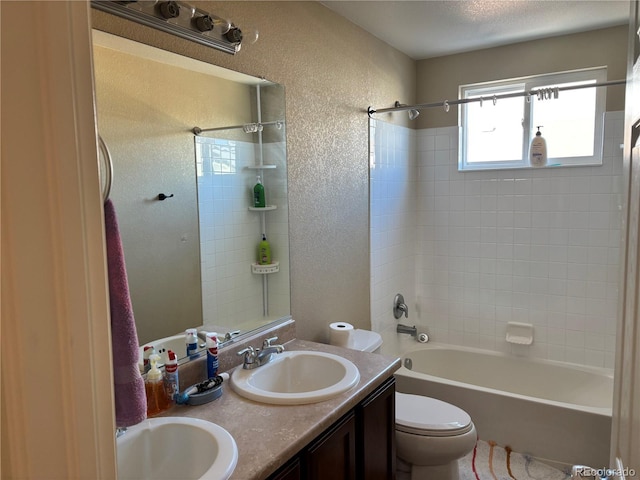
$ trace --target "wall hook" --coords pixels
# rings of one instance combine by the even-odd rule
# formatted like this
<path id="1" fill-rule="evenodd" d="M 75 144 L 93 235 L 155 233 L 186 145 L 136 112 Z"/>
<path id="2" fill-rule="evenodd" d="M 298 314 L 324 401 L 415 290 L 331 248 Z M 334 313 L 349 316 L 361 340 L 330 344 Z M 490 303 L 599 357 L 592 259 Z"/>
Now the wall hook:
<path id="1" fill-rule="evenodd" d="M 174 194 L 167 195 L 163 193 L 159 193 L 157 198 L 159 199 L 157 200 L 163 201 L 168 198 L 174 197 Z"/>

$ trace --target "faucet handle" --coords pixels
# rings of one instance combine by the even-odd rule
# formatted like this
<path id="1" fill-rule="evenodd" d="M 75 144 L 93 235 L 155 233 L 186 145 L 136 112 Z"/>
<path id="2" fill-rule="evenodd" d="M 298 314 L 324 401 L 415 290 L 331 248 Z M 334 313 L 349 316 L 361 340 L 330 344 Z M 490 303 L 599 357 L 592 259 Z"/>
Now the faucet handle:
<path id="1" fill-rule="evenodd" d="M 271 343 L 279 339 L 277 338 L 279 337 L 275 336 L 273 337 L 264 339 L 262 347 L 263 349 L 272 346 Z"/>
<path id="2" fill-rule="evenodd" d="M 248 346 L 248 347 L 244 349 L 237 352 L 238 357 L 239 356 L 244 356 L 244 359 L 245 363 L 251 363 L 256 356 L 257 351 L 256 353 L 255 349 L 252 346 Z"/>
<path id="3" fill-rule="evenodd" d="M 402 294 L 397 294 L 394 298 L 393 307 L 393 314 L 396 319 L 400 319 L 404 313 L 405 318 L 408 318 L 408 307 L 405 302 L 404 298 Z"/>

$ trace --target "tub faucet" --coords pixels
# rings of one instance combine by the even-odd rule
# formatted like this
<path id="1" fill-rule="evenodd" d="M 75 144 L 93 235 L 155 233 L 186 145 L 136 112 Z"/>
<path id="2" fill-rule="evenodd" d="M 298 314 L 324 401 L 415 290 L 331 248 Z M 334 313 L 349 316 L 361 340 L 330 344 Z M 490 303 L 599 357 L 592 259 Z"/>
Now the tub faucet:
<path id="1" fill-rule="evenodd" d="M 414 337 L 418 336 L 417 335 L 417 330 L 416 326 L 409 326 L 401 324 L 397 324 L 397 333 L 404 333 L 409 334 Z"/>

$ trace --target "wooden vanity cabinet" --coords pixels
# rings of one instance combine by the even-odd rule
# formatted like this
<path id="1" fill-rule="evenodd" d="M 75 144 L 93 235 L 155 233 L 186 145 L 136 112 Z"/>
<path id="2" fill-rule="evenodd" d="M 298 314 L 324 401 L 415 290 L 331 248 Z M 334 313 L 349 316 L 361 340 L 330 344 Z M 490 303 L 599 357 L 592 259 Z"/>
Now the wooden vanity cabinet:
<path id="1" fill-rule="evenodd" d="M 395 378 L 391 377 L 349 412 L 319 436 L 276 472 L 268 480 L 384 480 L 395 479 Z"/>
<path id="2" fill-rule="evenodd" d="M 356 407 L 357 433 L 357 455 L 359 479 L 368 480 L 382 480 L 395 479 L 396 465 L 395 432 L 395 378 L 391 377 Z"/>

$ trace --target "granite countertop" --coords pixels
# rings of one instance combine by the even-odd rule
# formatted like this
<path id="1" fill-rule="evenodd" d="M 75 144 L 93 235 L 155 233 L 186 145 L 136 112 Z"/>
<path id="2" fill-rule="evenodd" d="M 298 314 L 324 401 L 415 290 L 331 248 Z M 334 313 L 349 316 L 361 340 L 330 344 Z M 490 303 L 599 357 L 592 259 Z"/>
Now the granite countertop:
<path id="1" fill-rule="evenodd" d="M 322 351 L 339 355 L 353 362 L 360 370 L 360 381 L 355 387 L 336 397 L 322 402 L 296 406 L 273 405 L 260 403 L 243 398 L 234 392 L 230 384 L 223 384 L 223 395 L 216 400 L 201 406 L 175 406 L 161 416 L 182 416 L 203 419 L 219 425 L 227 430 L 234 438 L 238 447 L 238 464 L 231 478 L 239 480 L 260 480 L 267 477 L 362 400 L 400 367 L 400 359 L 378 354 L 363 352 L 312 342 L 295 339 L 285 344 L 286 351 L 305 350 Z"/>

